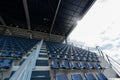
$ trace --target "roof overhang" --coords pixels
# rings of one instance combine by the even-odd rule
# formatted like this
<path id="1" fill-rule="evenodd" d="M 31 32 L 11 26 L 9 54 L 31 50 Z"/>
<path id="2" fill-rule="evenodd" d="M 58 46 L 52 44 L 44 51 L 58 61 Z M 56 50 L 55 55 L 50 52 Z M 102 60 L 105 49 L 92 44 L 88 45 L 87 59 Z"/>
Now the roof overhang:
<path id="1" fill-rule="evenodd" d="M 4 25 L 4 26 L 26 30 L 28 30 L 28 32 L 37 33 L 35 32 L 44 33 L 50 36 L 53 35 L 61 36 L 63 37 L 67 37 L 75 27 L 77 25 L 77 21 L 82 19 L 83 17 L 90 8 L 92 5 L 96 0 L 0 0 L 0 25 Z M 13 31 L 12 29 L 11 31 Z M 31 36 L 32 38 L 32 35 Z"/>

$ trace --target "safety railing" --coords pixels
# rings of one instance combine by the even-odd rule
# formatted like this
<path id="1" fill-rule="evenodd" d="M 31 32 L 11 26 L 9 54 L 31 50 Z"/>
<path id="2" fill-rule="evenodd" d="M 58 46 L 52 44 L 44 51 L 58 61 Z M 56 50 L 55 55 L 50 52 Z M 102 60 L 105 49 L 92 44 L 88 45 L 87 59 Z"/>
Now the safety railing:
<path id="1" fill-rule="evenodd" d="M 30 54 L 27 58 L 23 63 L 13 75 L 14 76 L 10 76 L 12 77 L 8 80 L 30 80 L 32 71 L 35 66 L 37 58 L 38 58 L 38 55 L 42 45 L 43 41 L 42 39 L 41 42 L 39 42 L 36 46 L 36 47 Z"/>
<path id="2" fill-rule="evenodd" d="M 115 60 L 111 57 L 106 54 L 105 54 L 100 50 L 98 46 L 96 48 L 101 56 L 109 63 L 110 67 L 114 69 L 114 70 L 118 75 L 119 77 L 120 75 L 120 63 Z"/>
<path id="3" fill-rule="evenodd" d="M 120 76 L 120 63 L 119 63 L 111 57 L 107 55 L 110 62 L 110 66 L 114 69 L 116 73 Z"/>

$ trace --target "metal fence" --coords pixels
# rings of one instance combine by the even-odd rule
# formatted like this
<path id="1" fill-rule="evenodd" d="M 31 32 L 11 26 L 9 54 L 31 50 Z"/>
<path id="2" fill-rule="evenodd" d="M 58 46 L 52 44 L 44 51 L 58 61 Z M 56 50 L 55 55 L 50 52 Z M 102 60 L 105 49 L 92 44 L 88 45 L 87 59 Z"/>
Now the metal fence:
<path id="1" fill-rule="evenodd" d="M 96 48 L 101 56 L 109 63 L 110 67 L 114 69 L 114 70 L 118 75 L 120 78 L 120 63 L 115 60 L 111 57 L 104 53 L 100 50 L 99 46 L 96 47 Z"/>

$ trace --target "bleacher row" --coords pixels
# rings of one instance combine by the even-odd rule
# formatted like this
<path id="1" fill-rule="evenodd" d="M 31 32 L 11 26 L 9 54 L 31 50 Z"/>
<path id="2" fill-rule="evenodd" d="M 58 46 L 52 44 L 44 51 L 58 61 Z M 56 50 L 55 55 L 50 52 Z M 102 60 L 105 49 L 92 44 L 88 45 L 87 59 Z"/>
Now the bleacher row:
<path id="1" fill-rule="evenodd" d="M 10 36 L 6 36 L 0 35 L 0 69 L 8 69 L 12 67 L 13 60 L 17 58 L 18 59 L 19 58 L 20 60 L 23 56 L 24 55 L 38 42 L 37 40 L 24 38 Z"/>
<path id="2" fill-rule="evenodd" d="M 53 44 L 48 42 L 47 43 L 46 42 L 48 51 L 49 57 L 49 59 L 60 59 L 69 60 L 82 61 L 97 62 L 99 62 L 98 57 L 95 53 L 85 50 L 80 48 L 74 47 L 70 45 L 61 44 L 63 45 L 57 44 Z"/>
<path id="3" fill-rule="evenodd" d="M 101 72 L 102 68 L 104 70 L 105 68 L 100 65 L 100 61 L 99 58 L 96 53 L 92 52 L 91 52 L 87 50 L 72 46 L 72 45 L 63 44 L 55 42 L 46 42 L 47 49 L 48 53 L 48 56 L 50 63 L 51 70 L 54 70 L 52 71 L 55 72 L 55 80 L 84 80 L 84 78 L 87 80 L 107 80 L 106 76 L 102 73 Z M 60 70 L 62 69 L 69 71 L 67 72 L 71 72 L 73 73 L 71 75 L 71 79 L 67 77 L 67 76 L 66 72 Z M 72 72 L 72 71 L 72 70 L 76 70 L 77 68 L 77 73 L 81 72 L 83 70 L 84 77 L 80 75 L 81 74 L 76 74 L 76 72 Z M 96 73 L 96 77 L 94 74 L 92 73 Z M 93 72 L 90 71 L 93 70 Z M 56 72 L 57 69 L 57 74 Z M 53 72 L 53 76 L 54 74 Z"/>
<path id="4" fill-rule="evenodd" d="M 13 60 L 7 59 L 3 60 L 1 60 L 0 63 L 0 69 L 8 69 L 12 67 L 12 64 Z"/>
<path id="5" fill-rule="evenodd" d="M 93 57 L 86 57 L 78 56 L 74 56 L 62 55 L 58 55 L 60 54 L 56 55 L 52 54 L 53 55 L 49 54 L 49 59 L 55 59 L 68 60 L 77 61 L 81 61 L 94 62 L 101 62 L 97 59 L 99 58 Z"/>
<path id="6" fill-rule="evenodd" d="M 88 62 L 89 63 L 83 62 L 77 63 L 79 62 L 73 61 L 72 62 L 66 61 L 64 60 L 60 62 L 61 61 L 53 60 L 51 63 L 51 68 L 54 69 L 103 69 L 103 67 L 100 67 L 102 66 L 98 63 L 90 63 Z"/>
<path id="7" fill-rule="evenodd" d="M 96 76 L 91 73 L 85 73 L 84 77 L 85 77 L 86 80 L 108 80 L 104 74 L 102 73 L 96 73 Z M 79 74 L 73 74 L 75 73 L 71 74 L 71 80 L 84 80 L 84 78 Z M 55 79 L 58 80 L 69 80 L 66 74 L 57 74 Z M 96 77 L 97 77 L 97 78 L 96 79 Z"/>

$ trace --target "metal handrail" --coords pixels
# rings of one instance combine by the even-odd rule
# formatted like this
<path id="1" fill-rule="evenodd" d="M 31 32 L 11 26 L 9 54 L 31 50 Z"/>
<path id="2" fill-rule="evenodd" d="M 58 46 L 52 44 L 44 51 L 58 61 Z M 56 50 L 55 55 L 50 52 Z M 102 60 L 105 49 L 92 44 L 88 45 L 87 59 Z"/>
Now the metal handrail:
<path id="1" fill-rule="evenodd" d="M 111 66 L 120 77 L 120 63 L 119 63 L 115 60 L 109 56 L 110 61 L 111 65 Z"/>
<path id="2" fill-rule="evenodd" d="M 113 60 L 115 62 L 120 65 L 120 63 L 115 60 L 111 57 L 109 55 L 109 58 Z"/>
<path id="3" fill-rule="evenodd" d="M 13 75 L 9 80 L 30 80 L 32 71 L 35 66 L 38 55 L 42 45 L 43 41 L 42 39 L 40 43 L 37 44 L 39 45 L 36 45 L 36 50 L 35 48 L 23 63 Z"/>
<path id="4" fill-rule="evenodd" d="M 100 54 L 102 54 L 103 57 L 110 65 L 111 69 L 112 67 L 116 73 L 120 76 L 120 63 L 115 60 L 111 57 L 106 54 L 103 54 L 103 53 L 97 46 L 97 49 Z M 102 53 L 100 53 L 100 52 L 101 52 Z"/>

